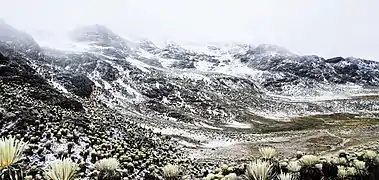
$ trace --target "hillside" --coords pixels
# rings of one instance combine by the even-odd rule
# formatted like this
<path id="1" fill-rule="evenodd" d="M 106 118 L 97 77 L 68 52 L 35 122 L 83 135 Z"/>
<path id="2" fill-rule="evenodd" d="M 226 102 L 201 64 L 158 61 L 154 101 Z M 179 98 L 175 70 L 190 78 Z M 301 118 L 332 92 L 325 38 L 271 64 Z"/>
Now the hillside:
<path id="1" fill-rule="evenodd" d="M 367 145 L 377 148 L 379 113 L 379 62 L 351 57 L 339 57 L 327 59 L 314 55 L 298 55 L 273 45 L 249 45 L 241 44 L 215 45 L 193 48 L 171 43 L 161 47 L 150 41 L 130 42 L 101 25 L 78 27 L 68 34 L 73 45 L 71 49 L 59 49 L 52 47 L 41 47 L 31 36 L 0 21 L 0 120 L 1 136 L 13 135 L 31 143 L 25 153 L 29 156 L 22 161 L 25 167 L 35 174 L 41 174 L 44 163 L 63 157 L 69 157 L 78 162 L 83 162 L 80 178 L 88 177 L 94 169 L 93 164 L 98 159 L 117 156 L 132 179 L 160 178 L 158 167 L 174 162 L 182 165 L 195 177 L 200 177 L 218 164 L 226 162 L 245 161 L 258 153 L 258 147 L 267 145 L 277 148 L 286 156 L 296 151 L 326 153 L 357 146 Z"/>

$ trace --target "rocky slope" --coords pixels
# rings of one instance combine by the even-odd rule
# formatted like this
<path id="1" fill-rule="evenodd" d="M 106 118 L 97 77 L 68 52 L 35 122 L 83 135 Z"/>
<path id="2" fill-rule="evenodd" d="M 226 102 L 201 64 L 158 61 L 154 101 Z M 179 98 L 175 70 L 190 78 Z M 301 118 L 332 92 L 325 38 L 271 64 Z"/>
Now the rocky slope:
<path id="1" fill-rule="evenodd" d="M 26 169 L 26 173 L 34 179 L 41 179 L 43 170 L 49 162 L 59 158 L 70 158 L 75 162 L 79 163 L 81 168 L 79 172 L 80 178 L 84 179 L 95 176 L 93 163 L 102 158 L 113 157 L 120 159 L 125 175 L 132 179 L 160 178 L 159 168 L 168 163 L 181 163 L 184 156 L 178 149 L 177 145 L 168 138 L 156 133 L 133 122 L 128 118 L 106 107 L 101 103 L 96 103 L 77 98 L 64 95 L 55 88 L 31 67 L 30 61 L 20 54 L 2 44 L 0 51 L 0 98 L 1 102 L 0 107 L 0 136 L 5 137 L 9 135 L 24 139 L 28 146 L 25 151 L 25 157 L 17 166 Z"/>
<path id="2" fill-rule="evenodd" d="M 0 76 L 1 94 L 1 135 L 16 134 L 32 142 L 31 151 L 39 152 L 37 156 L 26 159 L 39 166 L 47 153 L 53 158 L 72 155 L 78 160 L 87 162 L 81 177 L 87 176 L 87 171 L 91 171 L 91 159 L 83 159 L 83 155 L 90 153 L 79 148 L 91 147 L 90 151 L 96 151 L 94 158 L 112 156 L 108 150 L 121 156 L 125 155 L 124 167 L 130 169 L 133 178 L 159 174 L 150 165 L 160 166 L 172 160 L 171 156 L 178 157 L 191 157 L 212 159 L 245 158 L 258 146 L 264 144 L 298 150 L 309 151 L 317 150 L 326 151 L 338 149 L 348 144 L 355 145 L 368 140 L 377 140 L 377 135 L 371 133 L 377 130 L 379 103 L 378 99 L 379 73 L 379 63 L 374 61 L 339 57 L 328 59 L 316 56 L 299 56 L 279 47 L 268 45 L 229 45 L 207 46 L 202 50 L 195 50 L 171 43 L 161 47 L 149 41 L 137 43 L 126 40 L 101 25 L 79 27 L 68 34 L 74 44 L 81 44 L 81 49 L 64 50 L 51 47 L 40 47 L 32 37 L 2 22 L 0 26 L 1 56 Z M 156 132 L 166 134 L 177 140 L 189 150 L 184 154 L 175 148 L 174 141 L 167 139 Z M 72 146 L 73 152 L 67 149 L 67 142 L 75 142 Z M 363 123 L 359 126 L 350 126 L 346 123 Z M 144 154 L 150 158 L 140 158 L 139 154 Z M 193 174 L 201 174 L 200 170 L 194 170 Z M 122 153 L 113 149 L 123 149 Z M 194 165 L 187 162 L 186 166 Z"/>

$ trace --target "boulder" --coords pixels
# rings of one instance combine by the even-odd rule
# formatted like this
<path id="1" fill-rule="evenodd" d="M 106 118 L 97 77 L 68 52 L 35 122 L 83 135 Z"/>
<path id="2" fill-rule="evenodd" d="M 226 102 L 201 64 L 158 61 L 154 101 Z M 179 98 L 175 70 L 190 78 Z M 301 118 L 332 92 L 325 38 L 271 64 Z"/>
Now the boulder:
<path id="1" fill-rule="evenodd" d="M 62 73 L 64 74 L 59 74 L 57 77 L 58 80 L 67 90 L 80 97 L 90 97 L 94 87 L 94 82 L 87 77 L 86 75 L 82 74 L 74 74 Z"/>

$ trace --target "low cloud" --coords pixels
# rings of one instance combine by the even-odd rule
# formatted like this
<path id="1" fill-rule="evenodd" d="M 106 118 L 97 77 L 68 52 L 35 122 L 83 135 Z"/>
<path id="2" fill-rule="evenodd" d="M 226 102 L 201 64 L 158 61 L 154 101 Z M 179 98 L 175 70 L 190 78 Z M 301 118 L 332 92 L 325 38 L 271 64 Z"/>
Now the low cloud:
<path id="1" fill-rule="evenodd" d="M 327 57 L 338 56 L 355 56 L 370 59 L 379 60 L 379 23 L 377 19 L 379 15 L 379 0 L 364 0 L 360 1 L 352 0 L 290 0 L 286 1 L 276 0 L 145 0 L 67 0 L 63 1 L 53 0 L 35 0 L 31 1 L 21 0 L 3 1 L 0 18 L 4 18 L 7 23 L 24 30 L 36 36 L 43 36 L 48 37 L 52 34 L 58 35 L 63 34 L 81 24 L 103 24 L 119 34 L 132 39 L 146 38 L 158 42 L 171 40 L 182 43 L 235 42 L 257 44 L 266 43 L 279 45 L 297 53 L 306 54 L 316 54 Z"/>

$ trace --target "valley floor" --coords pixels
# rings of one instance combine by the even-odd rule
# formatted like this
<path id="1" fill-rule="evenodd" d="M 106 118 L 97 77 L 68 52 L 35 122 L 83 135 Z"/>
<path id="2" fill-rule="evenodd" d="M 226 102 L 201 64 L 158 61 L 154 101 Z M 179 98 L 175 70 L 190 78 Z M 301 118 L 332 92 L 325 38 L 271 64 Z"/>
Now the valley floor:
<path id="1" fill-rule="evenodd" d="M 248 160 L 259 155 L 258 149 L 263 146 L 269 146 L 274 147 L 280 151 L 282 156 L 293 156 L 298 151 L 321 155 L 336 152 L 342 149 L 379 149 L 379 117 L 379 113 L 361 113 L 357 114 L 339 113 L 333 114 L 324 114 L 299 117 L 293 117 L 286 121 L 280 120 L 273 120 L 266 124 L 257 125 L 235 122 L 232 124 L 209 125 L 205 124 L 185 125 L 185 127 L 181 127 L 176 123 L 172 128 L 165 128 L 165 125 L 158 129 L 162 122 L 156 122 L 157 124 L 150 122 L 151 126 L 154 131 L 174 137 L 186 150 L 190 157 L 199 161 L 243 161 Z M 356 97 L 364 99 L 368 98 L 379 99 L 379 96 L 373 95 Z"/>

